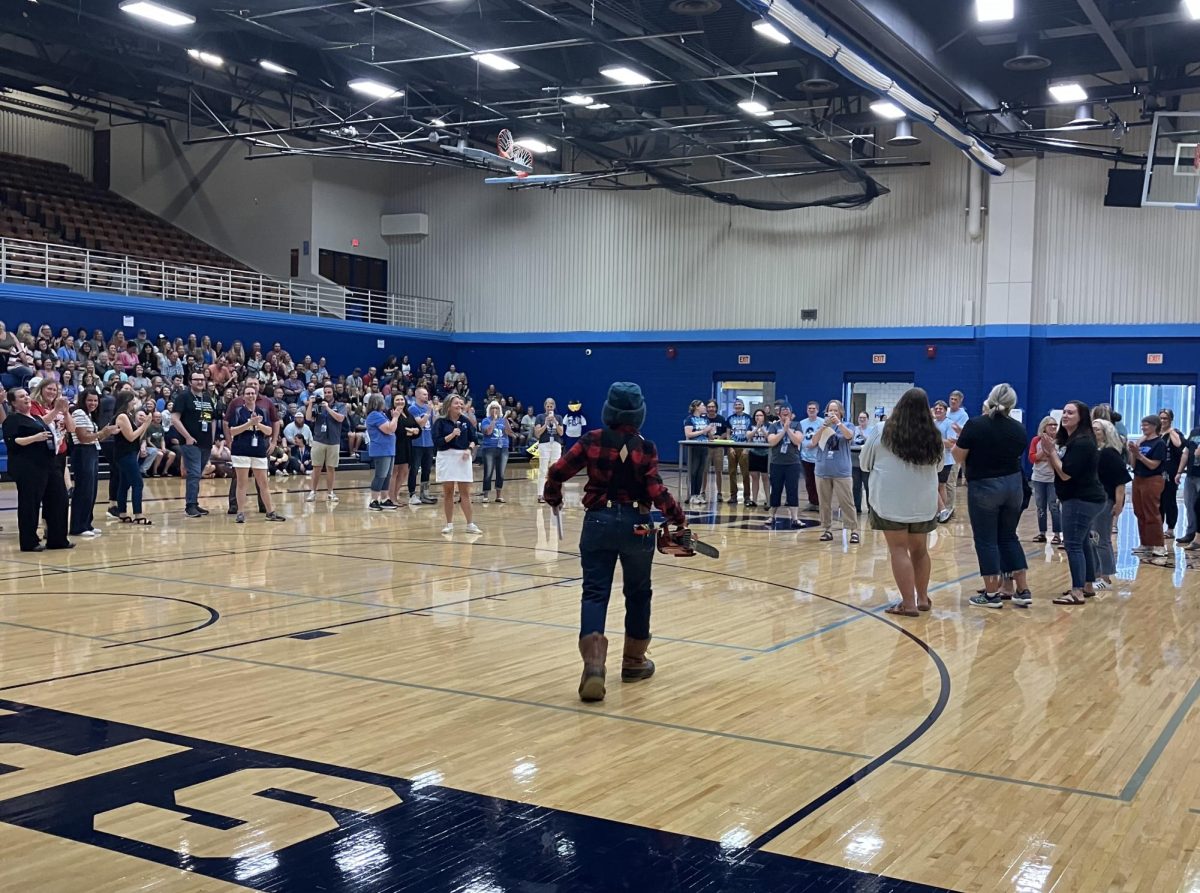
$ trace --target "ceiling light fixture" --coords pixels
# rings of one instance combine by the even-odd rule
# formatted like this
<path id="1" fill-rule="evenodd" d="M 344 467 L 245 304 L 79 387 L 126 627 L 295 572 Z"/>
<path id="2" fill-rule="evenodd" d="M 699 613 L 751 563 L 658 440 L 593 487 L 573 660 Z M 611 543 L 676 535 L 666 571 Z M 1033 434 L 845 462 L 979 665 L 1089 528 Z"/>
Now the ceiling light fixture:
<path id="1" fill-rule="evenodd" d="M 746 99 L 738 102 L 738 107 L 748 113 L 759 116 L 763 116 L 771 114 L 770 109 L 763 103 L 754 99 Z"/>
<path id="2" fill-rule="evenodd" d="M 904 110 L 896 104 L 890 101 L 881 100 L 870 103 L 870 108 L 872 112 L 881 117 L 888 120 L 898 120 L 904 118 L 906 114 Z"/>
<path id="3" fill-rule="evenodd" d="M 641 73 L 624 66 L 608 66 L 599 70 L 602 75 L 621 84 L 629 86 L 643 86 L 652 83 L 652 79 Z"/>
<path id="4" fill-rule="evenodd" d="M 766 38 L 781 44 L 786 44 L 790 43 L 788 36 L 773 24 L 767 21 L 757 21 L 752 26 L 757 33 Z"/>
<path id="5" fill-rule="evenodd" d="M 272 73 L 282 75 L 296 75 L 295 71 L 284 66 L 267 59 L 261 59 L 259 62 L 260 67 L 265 70 Z"/>
<path id="6" fill-rule="evenodd" d="M 768 126 L 779 128 L 790 126 L 794 123 L 788 119 L 778 118 L 766 122 Z"/>
<path id="7" fill-rule="evenodd" d="M 590 106 L 593 102 L 593 97 L 587 95 L 576 93 L 563 96 L 563 101 L 573 105 L 582 106 Z"/>
<path id="8" fill-rule="evenodd" d="M 1014 0 L 976 0 L 976 17 L 979 22 L 987 22 L 1010 21 L 1014 16 Z"/>
<path id="9" fill-rule="evenodd" d="M 592 111 L 602 110 L 610 108 L 610 104 L 599 102 L 586 106 L 587 110 L 594 110 Z"/>
<path id="10" fill-rule="evenodd" d="M 477 62 L 498 71 L 509 71 L 516 70 L 520 68 L 518 64 L 505 57 L 498 54 L 487 52 L 472 55 L 471 58 Z"/>
<path id="11" fill-rule="evenodd" d="M 1184 6 L 1190 16 L 1194 20 L 1200 20 L 1200 0 L 1184 0 Z"/>
<path id="12" fill-rule="evenodd" d="M 151 0 L 125 0 L 118 5 L 122 11 L 154 22 L 169 27 L 176 28 L 189 26 L 194 24 L 196 20 L 194 16 L 155 2 Z"/>
<path id="13" fill-rule="evenodd" d="M 1100 123 L 1098 119 L 1094 116 L 1093 107 L 1090 103 L 1083 103 L 1078 105 L 1073 119 L 1069 122 L 1068 126 L 1074 126 L 1074 127 L 1095 125 Z"/>
<path id="14" fill-rule="evenodd" d="M 555 147 L 539 140 L 535 138 L 522 138 L 515 141 L 515 145 L 521 146 L 535 153 L 542 154 L 556 151 Z"/>
<path id="15" fill-rule="evenodd" d="M 912 122 L 906 119 L 897 120 L 895 135 L 887 141 L 889 145 L 896 146 L 910 146 L 919 144 L 921 140 L 913 134 Z"/>
<path id="16" fill-rule="evenodd" d="M 1079 84 L 1073 81 L 1049 85 L 1049 93 L 1057 103 L 1082 103 L 1088 99 L 1088 95 L 1085 89 Z"/>
<path id="17" fill-rule="evenodd" d="M 223 67 L 224 63 L 223 58 L 215 54 L 205 51 L 197 49 L 189 49 L 187 53 L 189 57 L 206 65 L 217 68 Z"/>
<path id="18" fill-rule="evenodd" d="M 430 122 L 431 126 L 436 127 L 442 128 L 447 126 L 444 120 L 439 118 L 435 118 Z"/>
<path id="19" fill-rule="evenodd" d="M 390 86 L 371 79 L 359 78 L 348 82 L 348 86 L 353 90 L 364 95 L 380 100 L 384 100 L 398 98 L 404 96 L 404 91 L 396 89 Z"/>

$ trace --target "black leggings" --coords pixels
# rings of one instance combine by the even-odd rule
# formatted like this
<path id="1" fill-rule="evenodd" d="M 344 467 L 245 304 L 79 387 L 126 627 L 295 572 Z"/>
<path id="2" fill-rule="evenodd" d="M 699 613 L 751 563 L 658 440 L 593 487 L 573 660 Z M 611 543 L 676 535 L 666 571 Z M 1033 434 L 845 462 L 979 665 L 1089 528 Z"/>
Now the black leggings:
<path id="1" fill-rule="evenodd" d="M 778 508 L 781 504 L 781 498 L 786 491 L 786 506 L 791 507 L 798 507 L 798 496 L 799 480 L 802 472 L 800 464 L 784 464 L 770 463 L 769 468 L 769 475 L 770 489 L 769 504 L 771 508 Z"/>
<path id="2" fill-rule="evenodd" d="M 1173 531 L 1177 525 L 1179 512 L 1177 498 L 1178 488 L 1173 475 L 1166 475 L 1164 479 L 1164 485 L 1160 500 L 1160 509 L 1167 529 Z"/>

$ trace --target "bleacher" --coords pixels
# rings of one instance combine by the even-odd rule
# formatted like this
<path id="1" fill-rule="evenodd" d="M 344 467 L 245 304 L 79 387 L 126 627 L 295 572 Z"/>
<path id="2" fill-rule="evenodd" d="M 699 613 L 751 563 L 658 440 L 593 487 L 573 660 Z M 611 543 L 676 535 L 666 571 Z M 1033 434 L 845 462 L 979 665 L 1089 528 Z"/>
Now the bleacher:
<path id="1" fill-rule="evenodd" d="M 247 268 L 218 250 L 110 191 L 101 189 L 61 164 L 0 153 L 0 236 L 66 245 L 97 251 L 169 262 L 242 270 Z"/>

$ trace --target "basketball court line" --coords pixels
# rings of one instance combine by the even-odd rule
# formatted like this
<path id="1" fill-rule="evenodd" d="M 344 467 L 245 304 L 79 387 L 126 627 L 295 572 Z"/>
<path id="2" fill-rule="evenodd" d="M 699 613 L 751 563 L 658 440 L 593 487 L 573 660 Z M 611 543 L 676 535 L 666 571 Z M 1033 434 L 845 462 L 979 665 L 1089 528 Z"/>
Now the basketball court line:
<path id="1" fill-rule="evenodd" d="M 563 705 L 559 705 L 388 679 L 338 671 L 331 671 L 212 653 L 215 649 L 187 653 L 166 646 L 138 645 L 149 650 L 168 651 L 171 658 L 193 656 L 209 657 L 258 666 L 333 676 L 359 681 L 411 688 L 580 714 L 733 740 L 871 761 L 871 755 L 854 752 L 702 728 Z M 1123 795 L 1057 785 L 906 760 L 891 760 L 895 765 L 1026 787 L 1113 801 L 1127 801 Z M 1 620 L 0 625 L 94 641 L 113 641 L 110 637 L 64 631 Z M 0 687 L 1 691 L 36 685 L 51 679 Z M 160 661 L 156 659 L 104 669 L 126 669 Z M 221 647 L 236 647 L 247 644 L 256 644 L 264 639 Z M 61 679 L 92 675 L 90 671 Z M 269 638 L 275 639 L 290 637 L 294 632 Z M 363 620 L 384 619 L 384 614 Z M 414 616 L 422 616 L 419 612 L 413 611 Z M 1200 813 L 1200 808 L 1190 811 Z"/>

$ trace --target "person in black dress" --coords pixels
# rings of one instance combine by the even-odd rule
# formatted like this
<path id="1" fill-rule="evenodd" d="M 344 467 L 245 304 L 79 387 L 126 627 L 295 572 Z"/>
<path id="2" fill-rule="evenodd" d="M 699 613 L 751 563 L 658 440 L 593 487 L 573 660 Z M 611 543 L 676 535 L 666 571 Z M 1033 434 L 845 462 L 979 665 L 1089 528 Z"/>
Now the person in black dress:
<path id="1" fill-rule="evenodd" d="M 29 392 L 22 387 L 10 391 L 11 409 L 3 423 L 3 432 L 9 456 L 9 474 L 17 483 L 19 545 L 22 552 L 39 552 L 45 549 L 70 549 L 75 545 L 67 540 L 68 514 L 68 499 L 64 479 L 56 460 L 54 435 L 49 427 L 31 412 L 32 400 Z M 47 542 L 43 546 L 37 532 L 39 518 L 44 516 L 47 528 Z"/>

